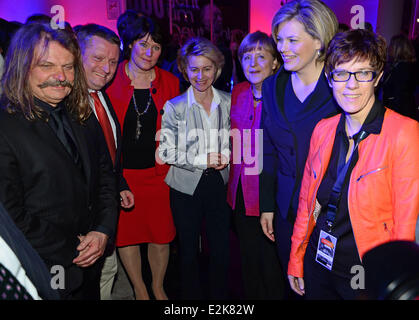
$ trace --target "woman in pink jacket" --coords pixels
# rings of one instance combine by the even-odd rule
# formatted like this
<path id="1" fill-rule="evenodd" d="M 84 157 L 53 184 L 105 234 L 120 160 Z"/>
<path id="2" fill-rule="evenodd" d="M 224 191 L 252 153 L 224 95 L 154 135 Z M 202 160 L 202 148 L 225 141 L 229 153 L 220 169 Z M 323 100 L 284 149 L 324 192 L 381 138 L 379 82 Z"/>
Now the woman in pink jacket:
<path id="1" fill-rule="evenodd" d="M 261 168 L 259 158 L 259 148 L 262 137 L 262 131 L 260 127 L 260 120 L 262 105 L 262 84 L 264 80 L 278 70 L 279 64 L 277 51 L 273 40 L 265 33 L 259 31 L 246 35 L 237 51 L 247 81 L 233 87 L 230 117 L 231 121 L 231 129 L 233 140 L 230 164 L 230 173 L 228 187 L 227 200 L 233 211 L 234 226 L 239 238 L 243 280 L 246 298 L 251 299 L 281 299 L 283 294 L 283 283 L 281 275 L 279 262 L 274 245 L 263 234 L 259 221 L 259 175 Z"/>
<path id="2" fill-rule="evenodd" d="M 343 110 L 342 114 L 320 121 L 313 132 L 300 193 L 299 207 L 293 233 L 290 260 L 288 268 L 289 281 L 293 290 L 309 299 L 355 299 L 360 292 L 352 287 L 353 267 L 362 265 L 362 258 L 367 251 L 381 244 L 395 240 L 413 241 L 415 237 L 415 226 L 419 210 L 419 123 L 384 107 L 375 97 L 374 91 L 382 75 L 386 57 L 386 44 L 383 38 L 368 31 L 360 29 L 337 34 L 331 42 L 326 57 L 325 72 L 337 102 Z"/>

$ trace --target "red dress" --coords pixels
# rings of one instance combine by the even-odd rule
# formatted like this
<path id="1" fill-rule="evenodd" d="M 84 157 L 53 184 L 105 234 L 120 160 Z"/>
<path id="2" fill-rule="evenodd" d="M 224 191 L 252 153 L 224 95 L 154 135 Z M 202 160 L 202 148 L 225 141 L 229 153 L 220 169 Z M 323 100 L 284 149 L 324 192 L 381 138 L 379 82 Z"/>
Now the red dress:
<path id="1" fill-rule="evenodd" d="M 161 165 L 156 162 L 155 167 L 146 169 L 123 169 L 123 174 L 135 198 L 135 207 L 129 211 L 121 210 L 119 218 L 116 239 L 116 246 L 120 247 L 144 243 L 157 243 L 162 244 L 171 242 L 174 238 L 176 233 L 170 206 L 169 195 L 169 188 L 164 181 L 169 168 L 166 164 Z M 125 73 L 126 60 L 119 65 L 114 81 L 106 91 L 115 110 L 123 132 L 124 119 L 134 91 L 131 81 Z M 155 66 L 156 79 L 152 82 L 151 90 L 153 101 L 157 109 L 157 122 L 156 131 L 160 131 L 163 106 L 166 101 L 179 95 L 179 79 L 170 73 Z"/>

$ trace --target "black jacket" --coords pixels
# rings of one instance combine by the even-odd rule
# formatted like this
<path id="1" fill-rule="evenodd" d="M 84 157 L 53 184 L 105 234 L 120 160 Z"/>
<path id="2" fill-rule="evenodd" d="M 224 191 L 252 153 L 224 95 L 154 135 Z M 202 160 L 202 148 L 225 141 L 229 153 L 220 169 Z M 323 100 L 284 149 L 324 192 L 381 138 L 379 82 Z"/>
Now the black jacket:
<path id="1" fill-rule="evenodd" d="M 28 121 L 21 113 L 10 114 L 0 108 L 0 199 L 16 224 L 49 268 L 54 265 L 61 265 L 65 268 L 72 267 L 72 275 L 81 278 L 81 270 L 73 267 L 72 260 L 79 254 L 76 248 L 79 243 L 78 235 L 84 235 L 91 231 L 100 231 L 110 236 L 114 236 L 117 220 L 117 206 L 115 177 L 112 171 L 112 165 L 103 135 L 98 134 L 99 124 L 93 115 L 83 125 L 71 118 L 70 123 L 74 134 L 83 169 L 82 171 L 75 165 L 73 160 L 47 122 L 43 120 Z"/>
<path id="2" fill-rule="evenodd" d="M 113 170 L 116 175 L 118 184 L 118 191 L 120 192 L 126 190 L 130 190 L 128 184 L 123 176 L 122 165 L 122 144 L 121 127 L 111 102 L 105 90 L 100 90 L 106 102 L 108 108 L 110 112 L 116 127 L 116 139 L 117 139 L 116 143 L 117 147 L 116 151 L 115 162 Z"/>

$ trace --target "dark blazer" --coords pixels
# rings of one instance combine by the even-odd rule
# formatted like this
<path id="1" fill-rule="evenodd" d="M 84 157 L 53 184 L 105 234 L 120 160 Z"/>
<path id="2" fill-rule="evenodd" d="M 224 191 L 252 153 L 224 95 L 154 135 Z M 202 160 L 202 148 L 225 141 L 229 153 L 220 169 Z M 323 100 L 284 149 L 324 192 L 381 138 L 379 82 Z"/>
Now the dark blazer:
<path id="1" fill-rule="evenodd" d="M 118 184 L 118 191 L 120 192 L 126 190 L 130 190 L 128 184 L 123 176 L 122 167 L 122 141 L 121 126 L 117 116 L 110 100 L 105 90 L 101 90 L 101 91 L 116 127 L 116 137 L 117 141 L 116 142 L 117 146 L 116 153 L 115 162 L 113 170 L 116 175 Z"/>
<path id="2" fill-rule="evenodd" d="M 71 118 L 70 123 L 74 134 L 83 169 L 79 169 L 50 126 L 43 120 L 27 121 L 21 113 L 10 114 L 0 108 L 0 199 L 16 224 L 50 269 L 52 265 L 62 265 L 66 270 L 66 285 L 76 287 L 81 283 L 83 275 L 82 269 L 75 266 L 71 261 L 79 254 L 76 248 L 80 242 L 77 236 L 86 234 L 90 231 L 100 231 L 112 237 L 115 232 L 117 217 L 116 185 L 110 158 L 103 135 L 99 134 L 100 127 L 94 116 L 89 118 L 83 125 Z"/>
<path id="3" fill-rule="evenodd" d="M 260 178 L 260 212 L 277 212 L 284 218 L 294 221 L 298 207 L 298 199 L 304 167 L 308 154 L 311 135 L 316 124 L 323 118 L 336 115 L 340 110 L 332 95 L 331 89 L 328 85 L 324 72 L 322 72 L 315 88 L 310 96 L 305 108 L 298 116 L 297 120 L 291 123 L 287 119 L 285 115 L 284 96 L 287 84 L 290 79 L 291 74 L 282 67 L 277 73 L 267 78 L 263 83 L 262 89 L 263 97 L 263 104 L 261 120 L 261 127 L 263 131 L 263 168 Z"/>

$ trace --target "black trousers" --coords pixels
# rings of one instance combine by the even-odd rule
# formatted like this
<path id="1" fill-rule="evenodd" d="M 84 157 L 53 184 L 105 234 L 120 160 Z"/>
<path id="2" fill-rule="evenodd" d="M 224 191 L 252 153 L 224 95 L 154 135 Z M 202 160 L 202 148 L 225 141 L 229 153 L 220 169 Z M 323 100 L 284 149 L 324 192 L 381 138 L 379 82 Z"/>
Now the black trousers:
<path id="1" fill-rule="evenodd" d="M 199 238 L 203 222 L 205 221 L 206 236 L 208 240 L 209 252 L 209 299 L 228 299 L 228 281 L 227 277 L 229 264 L 229 242 L 230 210 L 226 201 L 226 187 L 219 171 L 208 174 L 203 174 L 195 191 L 192 196 L 170 188 L 170 202 L 177 233 L 179 247 L 181 286 L 182 299 L 204 299 L 200 275 L 198 255 L 199 245 Z"/>
<path id="2" fill-rule="evenodd" d="M 328 270 L 315 261 L 315 259 L 311 254 L 306 254 L 304 260 L 304 272 L 305 294 L 305 299 L 310 300 L 354 300 L 358 299 L 363 290 L 351 288 L 351 275 L 344 276 Z"/>
<path id="3" fill-rule="evenodd" d="M 287 272 L 291 249 L 291 239 L 294 225 L 288 220 L 281 217 L 279 213 L 276 213 L 274 219 L 274 227 L 275 241 L 277 248 L 278 255 L 279 257 L 283 272 L 283 280 L 285 283 L 284 292 L 285 290 L 284 298 L 288 300 L 302 300 L 303 298 L 296 294 L 290 287 Z"/>
<path id="4" fill-rule="evenodd" d="M 245 216 L 245 214 L 234 212 L 233 217 L 234 224 L 239 241 L 242 270 L 242 275 L 246 299 L 259 300 L 272 300 L 283 299 L 284 293 L 284 280 L 283 273 L 276 250 L 275 245 L 264 235 L 259 221 L 260 217 L 252 216 Z"/>
<path id="5" fill-rule="evenodd" d="M 79 267 L 74 264 L 65 270 L 65 288 L 62 290 L 58 290 L 59 293 L 62 300 L 100 300 L 100 282 L 101 272 L 106 257 L 102 256 L 91 266 L 84 268 Z"/>

